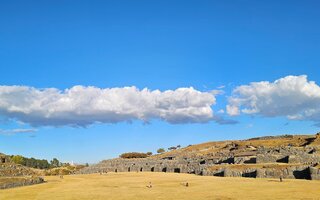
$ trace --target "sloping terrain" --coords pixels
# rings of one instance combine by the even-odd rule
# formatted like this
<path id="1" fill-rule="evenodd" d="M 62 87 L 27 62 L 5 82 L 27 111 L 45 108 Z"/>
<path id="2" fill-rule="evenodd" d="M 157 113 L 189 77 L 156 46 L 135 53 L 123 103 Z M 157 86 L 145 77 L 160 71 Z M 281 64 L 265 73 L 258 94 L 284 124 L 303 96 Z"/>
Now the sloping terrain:
<path id="1" fill-rule="evenodd" d="M 42 174 L 42 170 L 39 170 L 31 168 L 16 164 L 10 161 L 10 158 L 4 154 L 1 154 L 0 157 L 0 189 L 4 189 L 21 186 L 30 185 L 44 182 L 44 180 L 38 176 Z"/>
<path id="2" fill-rule="evenodd" d="M 41 174 L 41 171 L 36 169 L 31 168 L 22 166 L 23 165 L 18 165 L 11 163 L 6 163 L 4 164 L 0 164 L 0 177 L 10 177 L 15 176 L 13 177 L 20 176 L 28 176 L 37 175 Z"/>
<path id="3" fill-rule="evenodd" d="M 212 157 L 226 155 L 232 155 L 236 156 L 247 155 L 256 155 L 258 151 L 256 150 L 261 147 L 266 148 L 272 148 L 289 147 L 304 148 L 308 146 L 313 147 L 320 147 L 320 134 L 316 135 L 292 135 L 274 136 L 270 136 L 255 138 L 244 140 L 221 141 L 215 142 L 210 142 L 199 144 L 193 145 L 183 148 L 167 152 L 153 156 L 155 158 L 178 157 Z"/>
<path id="4" fill-rule="evenodd" d="M 135 159 L 125 159 L 121 158 L 105 160 L 95 165 L 82 169 L 79 173 L 116 172 L 146 171 L 155 172 L 164 172 L 185 173 L 210 176 L 241 177 L 261 178 L 280 177 L 294 179 L 320 180 L 320 147 L 319 143 L 320 139 L 320 134 L 314 135 L 293 135 L 271 136 L 247 139 L 248 140 L 241 140 L 210 142 L 196 145 L 191 145 L 187 147 L 170 151 L 145 158 Z"/>

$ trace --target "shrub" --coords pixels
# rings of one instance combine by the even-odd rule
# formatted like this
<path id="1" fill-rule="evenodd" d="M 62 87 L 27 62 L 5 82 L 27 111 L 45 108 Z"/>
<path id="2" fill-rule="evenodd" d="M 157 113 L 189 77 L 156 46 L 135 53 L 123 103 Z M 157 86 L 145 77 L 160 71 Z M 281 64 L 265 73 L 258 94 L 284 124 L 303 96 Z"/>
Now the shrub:
<path id="1" fill-rule="evenodd" d="M 178 147 L 169 147 L 168 149 L 169 151 L 174 150 L 178 149 L 176 148 Z"/>
<path id="2" fill-rule="evenodd" d="M 160 154 L 165 152 L 165 149 L 164 148 L 160 148 L 157 150 L 157 154 L 158 152 Z"/>
<path id="3" fill-rule="evenodd" d="M 134 152 L 130 152 L 128 153 L 124 153 L 119 156 L 121 158 L 127 159 L 138 158 L 145 158 L 149 156 L 145 153 Z"/>

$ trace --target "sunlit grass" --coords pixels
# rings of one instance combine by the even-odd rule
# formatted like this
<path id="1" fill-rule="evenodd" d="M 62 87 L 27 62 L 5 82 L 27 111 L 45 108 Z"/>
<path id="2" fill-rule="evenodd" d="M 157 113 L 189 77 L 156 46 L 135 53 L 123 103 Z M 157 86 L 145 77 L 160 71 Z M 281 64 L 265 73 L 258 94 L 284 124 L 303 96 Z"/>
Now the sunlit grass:
<path id="1" fill-rule="evenodd" d="M 134 200 L 155 199 L 176 200 L 178 199 L 189 200 L 238 199 L 320 199 L 320 181 L 294 180 L 284 180 L 284 182 L 274 179 L 227 178 L 221 177 L 200 176 L 185 174 L 163 173 L 154 173 L 150 172 L 142 173 L 130 172 L 132 173 L 113 173 L 103 174 L 64 176 L 64 180 L 57 177 L 45 177 L 47 183 L 36 185 L 10 189 L 0 191 L 0 200 L 23 199 L 36 199 L 43 200 L 47 199 L 82 200 L 86 199 L 99 200 Z M 150 181 L 152 184 L 153 188 L 146 188 Z M 189 188 L 183 185 L 187 182 L 189 183 Z"/>

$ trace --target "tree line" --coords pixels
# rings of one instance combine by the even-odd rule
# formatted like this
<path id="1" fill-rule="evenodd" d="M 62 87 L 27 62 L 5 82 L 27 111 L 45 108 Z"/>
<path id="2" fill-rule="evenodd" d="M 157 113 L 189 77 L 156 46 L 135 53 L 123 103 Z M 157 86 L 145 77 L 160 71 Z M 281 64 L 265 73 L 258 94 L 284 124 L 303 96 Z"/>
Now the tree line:
<path id="1" fill-rule="evenodd" d="M 19 164 L 24 166 L 29 167 L 40 169 L 48 169 L 52 168 L 59 167 L 66 165 L 66 163 L 61 163 L 57 158 L 53 158 L 50 162 L 48 160 L 44 159 L 36 159 L 31 157 L 31 158 L 24 157 L 20 155 L 12 155 L 10 160 L 16 164 Z"/>
<path id="2" fill-rule="evenodd" d="M 127 159 L 138 158 L 146 158 L 152 155 L 154 153 L 150 152 L 145 153 L 139 152 L 125 152 L 127 153 L 122 153 L 122 154 L 118 156 L 121 158 Z M 181 145 L 176 145 L 178 146 L 173 146 L 168 148 L 168 151 L 177 150 L 175 149 L 180 149 L 181 147 Z M 161 154 L 166 152 L 167 151 L 163 148 L 159 148 L 157 151 L 158 154 Z M 191 146 L 190 144 L 189 146 Z"/>

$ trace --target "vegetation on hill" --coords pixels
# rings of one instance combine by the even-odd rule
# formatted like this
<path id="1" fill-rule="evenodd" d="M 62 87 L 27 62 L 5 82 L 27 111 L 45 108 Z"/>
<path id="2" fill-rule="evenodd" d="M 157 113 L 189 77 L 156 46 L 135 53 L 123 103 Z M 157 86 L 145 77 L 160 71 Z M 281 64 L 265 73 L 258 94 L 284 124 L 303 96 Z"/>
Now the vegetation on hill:
<path id="1" fill-rule="evenodd" d="M 19 155 L 12 155 L 10 158 L 13 163 L 22 165 L 28 167 L 40 169 L 47 169 L 59 167 L 67 165 L 66 163 L 61 163 L 57 158 L 53 158 L 49 163 L 48 160 L 43 159 L 29 158 Z"/>
<path id="2" fill-rule="evenodd" d="M 160 148 L 157 150 L 157 154 L 158 152 L 160 154 L 165 152 L 165 149 L 164 148 Z"/>
<path id="3" fill-rule="evenodd" d="M 76 164 L 78 165 L 71 165 L 68 163 L 63 163 L 54 157 L 50 162 L 44 159 L 29 158 L 19 155 L 13 155 L 9 156 L 0 153 L 1 158 L 7 158 L 6 162 L 2 162 L 1 167 L 0 173 L 0 177 L 9 177 L 36 176 L 40 176 L 47 175 L 45 176 L 56 175 L 66 175 L 73 174 L 77 171 L 85 167 L 89 166 L 88 164 L 82 165 Z"/>
<path id="4" fill-rule="evenodd" d="M 87 166 L 88 165 L 77 165 L 73 166 L 69 165 L 65 165 L 65 166 L 49 169 L 47 169 L 44 171 L 44 175 L 47 176 L 49 176 L 54 175 L 52 176 L 59 175 L 68 175 L 73 174 L 77 171 Z"/>
<path id="5" fill-rule="evenodd" d="M 124 153 L 119 156 L 121 158 L 127 159 L 138 158 L 145 158 L 149 156 L 147 153 L 131 152 L 127 152 L 129 153 Z"/>

